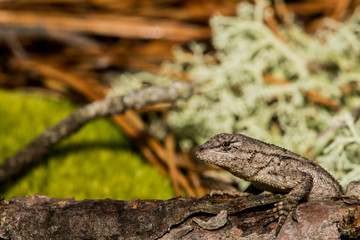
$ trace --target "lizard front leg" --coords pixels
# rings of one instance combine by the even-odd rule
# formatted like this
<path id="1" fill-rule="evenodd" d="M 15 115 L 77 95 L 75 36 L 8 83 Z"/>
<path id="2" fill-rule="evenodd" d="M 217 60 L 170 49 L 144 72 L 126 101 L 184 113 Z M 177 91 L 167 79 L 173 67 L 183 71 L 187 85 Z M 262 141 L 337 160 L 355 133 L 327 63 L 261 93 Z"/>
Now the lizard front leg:
<path id="1" fill-rule="evenodd" d="M 293 171 L 283 172 L 285 171 L 277 172 L 270 171 L 262 175 L 260 171 L 252 180 L 253 184 L 258 188 L 267 189 L 271 189 L 275 192 L 289 192 L 284 196 L 283 200 L 276 204 L 273 209 L 269 210 L 267 213 L 275 214 L 273 217 L 269 218 L 266 224 L 278 219 L 278 224 L 276 228 L 276 234 L 278 234 L 286 220 L 289 215 L 293 213 L 299 202 L 307 196 L 311 190 L 313 182 L 312 176 L 306 173 L 302 172 L 297 172 Z"/>

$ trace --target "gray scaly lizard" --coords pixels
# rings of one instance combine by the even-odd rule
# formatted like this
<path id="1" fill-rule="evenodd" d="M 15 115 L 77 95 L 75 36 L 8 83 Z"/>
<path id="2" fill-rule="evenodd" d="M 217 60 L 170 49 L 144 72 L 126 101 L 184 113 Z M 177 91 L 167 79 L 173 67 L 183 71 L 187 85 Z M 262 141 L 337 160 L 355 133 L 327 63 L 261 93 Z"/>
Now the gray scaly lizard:
<path id="1" fill-rule="evenodd" d="M 301 200 L 312 201 L 330 200 L 344 195 L 343 189 L 340 185 L 327 171 L 317 164 L 312 162 L 305 158 L 283 148 L 267 143 L 239 134 L 227 134 L 223 133 L 213 137 L 201 146 L 196 153 L 197 158 L 202 161 L 211 164 L 216 165 L 228 171 L 237 177 L 245 180 L 251 182 L 256 189 L 276 193 L 286 193 L 282 201 L 276 204 L 272 211 L 275 215 L 274 220 L 278 217 L 278 224 L 274 233 L 278 234 L 286 219 L 295 209 Z"/>

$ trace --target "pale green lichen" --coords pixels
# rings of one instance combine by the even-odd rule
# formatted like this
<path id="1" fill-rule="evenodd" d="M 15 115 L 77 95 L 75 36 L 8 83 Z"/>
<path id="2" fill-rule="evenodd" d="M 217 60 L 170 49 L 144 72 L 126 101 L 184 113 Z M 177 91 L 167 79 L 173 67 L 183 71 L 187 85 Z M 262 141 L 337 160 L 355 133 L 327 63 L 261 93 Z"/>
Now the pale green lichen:
<path id="1" fill-rule="evenodd" d="M 344 112 L 333 119 L 333 126 L 338 126 L 336 130 L 332 134 L 333 139 L 324 149 L 323 154 L 318 157 L 319 162 L 323 163 L 335 176 L 337 179 L 341 179 L 341 184 L 345 185 L 353 180 L 359 180 L 360 172 L 359 162 L 360 154 L 360 120 L 355 122 L 352 116 L 348 112 Z"/>
<path id="2" fill-rule="evenodd" d="M 238 6 L 238 15 L 234 17 L 216 16 L 211 19 L 211 23 L 215 53 L 206 53 L 205 48 L 202 44 L 194 43 L 190 44 L 191 56 L 179 48 L 175 50 L 176 61 L 164 64 L 164 71 L 184 71 L 200 84 L 202 93 L 186 101 L 179 101 L 177 109 L 170 112 L 169 124 L 180 140 L 182 147 L 189 147 L 200 144 L 213 135 L 223 132 L 238 132 L 279 145 L 316 160 L 320 160 L 324 166 L 342 180 L 342 184 L 359 178 L 360 169 L 358 132 L 360 123 L 354 121 L 348 112 L 360 106 L 359 90 L 345 96 L 341 89 L 345 84 L 352 83 L 359 89 L 360 79 L 359 61 L 360 57 L 359 33 L 360 29 L 360 15 L 356 12 L 348 21 L 341 23 L 330 20 L 326 22 L 328 26 L 314 36 L 307 35 L 300 27 L 295 24 L 281 30 L 288 44 L 281 42 L 263 22 L 264 15 L 269 14 L 262 5 L 253 5 L 245 3 Z M 114 92 L 124 93 L 141 85 L 141 81 L 168 84 L 171 79 L 145 73 L 122 76 L 114 85 Z M 343 112 L 337 113 L 319 104 L 315 104 L 305 98 L 304 93 L 310 89 L 343 105 Z M 288 80 L 291 84 L 285 85 L 274 85 L 264 82 L 263 77 L 265 73 Z M 331 134 L 321 134 L 327 129 L 332 128 L 336 121 L 345 117 L 346 123 Z M 161 132 L 158 122 L 151 127 L 157 132 Z M 210 60 L 216 58 L 216 62 Z"/>

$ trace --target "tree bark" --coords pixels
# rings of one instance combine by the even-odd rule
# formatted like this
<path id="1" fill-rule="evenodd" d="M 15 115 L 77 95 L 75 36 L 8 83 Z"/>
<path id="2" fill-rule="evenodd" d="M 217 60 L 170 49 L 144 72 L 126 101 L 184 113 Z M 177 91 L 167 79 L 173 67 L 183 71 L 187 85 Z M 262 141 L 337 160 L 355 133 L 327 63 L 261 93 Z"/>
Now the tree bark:
<path id="1" fill-rule="evenodd" d="M 360 235 L 359 219 L 360 213 L 360 202 L 349 204 L 342 201 L 315 202 L 303 203 L 297 208 L 296 215 L 297 221 L 289 217 L 278 236 L 274 235 L 275 222 L 263 227 L 262 220 L 267 217 L 263 211 L 272 208 L 273 204 L 281 199 L 281 195 L 269 194 L 238 197 L 225 195 L 212 197 L 207 195 L 200 198 L 188 197 L 181 197 L 168 200 L 136 200 L 126 201 L 106 199 L 102 200 L 90 200 L 76 201 L 72 199 L 54 199 L 49 197 L 37 195 L 13 198 L 8 202 L 1 200 L 0 205 L 1 220 L 0 225 L 0 237 L 4 239 L 340 239 L 341 234 L 357 239 Z"/>

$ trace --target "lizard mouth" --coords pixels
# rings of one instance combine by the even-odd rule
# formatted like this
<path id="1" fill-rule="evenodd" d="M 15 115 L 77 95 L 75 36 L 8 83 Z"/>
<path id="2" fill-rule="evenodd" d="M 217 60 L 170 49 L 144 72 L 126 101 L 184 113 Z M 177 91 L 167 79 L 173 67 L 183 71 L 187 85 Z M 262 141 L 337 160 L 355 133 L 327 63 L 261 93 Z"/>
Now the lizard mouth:
<path id="1" fill-rule="evenodd" d="M 204 159 L 203 154 L 203 152 L 204 148 L 200 148 L 196 151 L 196 155 L 195 153 L 197 159 L 202 160 Z"/>
<path id="2" fill-rule="evenodd" d="M 197 152 L 200 152 L 204 150 L 206 148 L 202 145 L 198 148 Z"/>
<path id="3" fill-rule="evenodd" d="M 203 162 L 208 163 L 209 163 L 208 158 L 207 149 L 203 147 L 198 147 L 200 148 L 196 151 L 196 155 L 195 153 L 197 159 Z"/>

